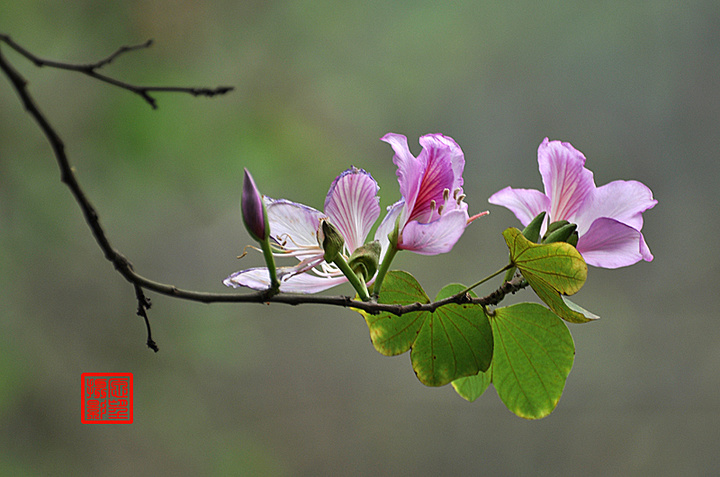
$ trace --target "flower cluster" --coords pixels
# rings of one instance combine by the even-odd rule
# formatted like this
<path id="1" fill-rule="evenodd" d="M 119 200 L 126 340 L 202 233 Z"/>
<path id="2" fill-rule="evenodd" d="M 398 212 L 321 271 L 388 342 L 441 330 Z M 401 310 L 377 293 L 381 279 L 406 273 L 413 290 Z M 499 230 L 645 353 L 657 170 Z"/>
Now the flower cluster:
<path id="1" fill-rule="evenodd" d="M 395 254 L 402 249 L 425 255 L 434 255 L 449 252 L 458 241 L 469 224 L 487 212 L 469 216 L 463 188 L 464 153 L 452 138 L 439 134 L 420 136 L 421 153 L 416 157 L 409 151 L 406 136 L 390 133 L 381 138 L 393 148 L 401 199 L 389 207 L 371 242 L 365 242 L 380 214 L 377 182 L 365 170 L 353 167 L 341 173 L 332 183 L 326 197 L 323 212 L 299 203 L 262 196 L 246 170 L 242 198 L 243 219 L 250 235 L 261 244 L 268 266 L 243 270 L 230 275 L 224 282 L 226 286 L 303 293 L 316 293 L 350 280 L 362 299 L 369 299 L 366 285 L 375 282 L 376 294 Z M 642 213 L 657 204 L 650 189 L 638 181 L 615 181 L 600 187 L 595 186 L 592 172 L 585 168 L 585 156 L 568 143 L 546 140 L 538 148 L 538 161 L 545 191 L 505 188 L 492 195 L 489 203 L 508 207 L 525 226 L 544 211 L 549 221 L 541 226 L 544 233 L 550 223 L 566 221 L 574 225 L 578 238 L 576 247 L 588 264 L 606 268 L 616 268 L 654 259 L 641 232 L 643 222 Z M 275 268 L 273 256 L 295 257 L 299 262 L 295 265 Z"/>
<path id="2" fill-rule="evenodd" d="M 252 237 L 259 241 L 270 241 L 275 255 L 293 257 L 300 261 L 295 266 L 277 268 L 277 278 L 280 292 L 316 293 L 347 281 L 349 273 L 341 265 L 350 259 L 349 267 L 353 268 L 353 255 L 363 246 L 380 213 L 377 183 L 368 172 L 352 166 L 334 180 L 327 194 L 323 213 L 311 207 L 290 201 L 261 197 L 247 171 L 244 184 L 242 209 L 245 223 Z M 409 250 L 420 254 L 431 255 L 449 252 L 462 235 L 467 225 L 482 214 L 469 217 L 463 187 L 464 153 L 453 139 L 440 134 L 423 135 L 419 141 L 423 149 L 417 158 L 410 153 L 405 135 L 389 134 L 381 139 L 393 147 L 401 199 L 389 208 L 375 235 L 380 251 L 376 260 L 383 258 L 384 271 L 397 250 Z M 272 266 L 244 270 L 234 273 L 224 281 L 225 285 L 235 287 L 241 286 L 262 290 L 272 287 Z M 323 222 L 332 225 L 344 243 L 335 262 L 328 262 L 324 245 Z M 363 277 L 363 281 L 372 282 L 372 277 Z M 262 235 L 269 225 L 269 234 Z"/>

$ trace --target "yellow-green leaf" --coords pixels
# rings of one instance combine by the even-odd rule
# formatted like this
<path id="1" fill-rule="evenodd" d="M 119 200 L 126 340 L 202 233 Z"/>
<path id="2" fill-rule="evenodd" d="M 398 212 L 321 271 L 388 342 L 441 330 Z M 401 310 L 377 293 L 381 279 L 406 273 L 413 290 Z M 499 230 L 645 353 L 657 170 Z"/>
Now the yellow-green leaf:
<path id="1" fill-rule="evenodd" d="M 581 289 L 587 277 L 587 266 L 581 255 L 572 245 L 560 242 L 545 244 L 535 244 L 526 239 L 518 229 L 510 228 L 502 232 L 510 252 L 510 259 L 540 298 L 552 311 L 565 320 L 576 323 L 585 323 L 594 318 L 572 309 L 566 304 L 561 295 L 572 295 Z"/>

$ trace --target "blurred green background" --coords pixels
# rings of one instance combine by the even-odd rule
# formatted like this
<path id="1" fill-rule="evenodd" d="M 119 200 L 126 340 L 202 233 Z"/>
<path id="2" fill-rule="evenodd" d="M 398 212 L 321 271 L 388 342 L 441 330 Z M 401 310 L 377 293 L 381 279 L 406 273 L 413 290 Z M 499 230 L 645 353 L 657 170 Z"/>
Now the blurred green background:
<path id="1" fill-rule="evenodd" d="M 373 350 L 363 318 L 348 310 L 317 306 L 203 305 L 153 295 L 150 316 L 160 353 L 148 350 L 132 289 L 102 256 L 66 186 L 62 185 L 49 146 L 4 77 L 0 82 L 0 475 L 64 475 L 79 471 L 104 475 L 517 475 L 711 475 L 720 470 L 720 349 L 717 184 L 720 173 L 720 7 L 716 1 L 593 2 L 247 1 L 42 2 L 30 0 L 0 4 L 0 30 L 41 57 L 76 62 L 95 62 L 120 46 L 155 39 L 152 49 L 124 55 L 104 72 L 137 84 L 193 86 L 235 85 L 233 93 L 212 100 L 177 94 L 157 95 L 159 110 L 153 111 L 138 96 L 69 72 L 37 68 L 2 44 L 2 52 L 28 78 L 32 94 L 66 143 L 67 152 L 114 245 L 147 277 L 188 289 L 221 292 L 228 273 L 262 262 L 258 253 L 239 261 L 235 258 L 250 241 L 238 216 L 242 169 L 247 167 L 264 193 L 320 207 L 335 175 L 353 164 L 371 171 L 380 184 L 383 208 L 399 198 L 391 149 L 378 139 L 389 131 L 406 134 L 415 154 L 419 135 L 436 131 L 452 136 L 466 152 L 465 188 L 471 213 L 490 208 L 492 214 L 473 223 L 451 254 L 434 257 L 400 254 L 395 264 L 412 272 L 432 296 L 448 281 L 471 282 L 504 265 L 507 253 L 500 231 L 519 224 L 509 211 L 486 204 L 488 196 L 504 186 L 541 188 L 535 150 L 544 137 L 569 141 L 584 153 L 599 185 L 617 179 L 638 179 L 651 187 L 660 203 L 645 215 L 644 233 L 656 260 L 613 271 L 591 268 L 588 282 L 575 301 L 603 317 L 599 322 L 571 328 L 577 347 L 575 364 L 558 407 L 548 418 L 531 423 L 509 413 L 492 389 L 474 403 L 465 402 L 450 388 L 426 388 L 413 376 L 408 355 L 387 359 Z M 136 421 L 131 425 L 83 425 L 80 421 L 80 375 L 84 372 L 134 372 Z M 332 293 L 352 293 L 347 286 Z"/>

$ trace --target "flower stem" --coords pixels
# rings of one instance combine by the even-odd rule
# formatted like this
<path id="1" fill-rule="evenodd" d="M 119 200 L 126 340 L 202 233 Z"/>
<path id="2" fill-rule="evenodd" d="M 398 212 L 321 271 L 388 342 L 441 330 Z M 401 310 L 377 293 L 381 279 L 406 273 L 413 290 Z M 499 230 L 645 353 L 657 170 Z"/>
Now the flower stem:
<path id="1" fill-rule="evenodd" d="M 337 265 L 357 292 L 362 301 L 370 301 L 370 296 L 366 284 L 350 267 L 342 255 L 338 254 L 333 262 Z"/>
<path id="2" fill-rule="evenodd" d="M 269 239 L 265 239 L 260 241 L 261 246 L 268 270 L 270 277 L 270 289 L 274 291 L 278 291 L 280 286 L 279 282 L 277 278 L 277 272 L 275 264 L 274 258 L 270 244 Z"/>
<path id="3" fill-rule="evenodd" d="M 398 247 L 391 242 L 382 262 L 376 278 L 374 284 L 373 294 L 378 297 L 380 289 L 385 276 L 389 269 L 391 263 L 395 256 L 398 251 Z"/>
<path id="4" fill-rule="evenodd" d="M 501 269 L 497 271 L 483 279 L 470 286 L 465 289 L 462 293 L 467 293 L 473 289 L 500 274 L 515 267 L 511 263 Z"/>

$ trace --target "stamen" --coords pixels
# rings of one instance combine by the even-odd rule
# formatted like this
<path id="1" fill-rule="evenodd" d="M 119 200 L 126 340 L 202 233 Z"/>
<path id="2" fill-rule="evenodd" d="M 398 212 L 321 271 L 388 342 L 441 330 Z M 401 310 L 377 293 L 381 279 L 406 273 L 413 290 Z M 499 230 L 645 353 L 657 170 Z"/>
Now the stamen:
<path id="1" fill-rule="evenodd" d="M 449 200 L 449 196 L 450 192 L 449 189 L 445 188 L 443 192 L 443 198 L 444 202 L 447 202 L 448 198 Z"/>
<path id="2" fill-rule="evenodd" d="M 468 225 L 472 222 L 478 218 L 489 214 L 489 211 L 485 211 L 468 218 L 466 224 Z"/>
<path id="3" fill-rule="evenodd" d="M 430 201 L 430 205 L 431 213 L 435 210 L 436 206 L 436 203 L 434 199 Z"/>
<path id="4" fill-rule="evenodd" d="M 248 252 L 247 251 L 248 248 L 252 248 L 256 250 L 258 250 L 257 248 L 251 245 L 246 245 L 243 250 L 242 254 L 241 255 L 236 257 L 237 259 L 241 259 L 246 256 Z"/>
<path id="5" fill-rule="evenodd" d="M 444 205 L 441 205 L 438 209 L 438 215 L 441 215 L 444 208 Z"/>
<path id="6" fill-rule="evenodd" d="M 462 202 L 466 196 L 465 194 L 460 194 L 456 199 L 458 205 L 461 205 Z"/>

